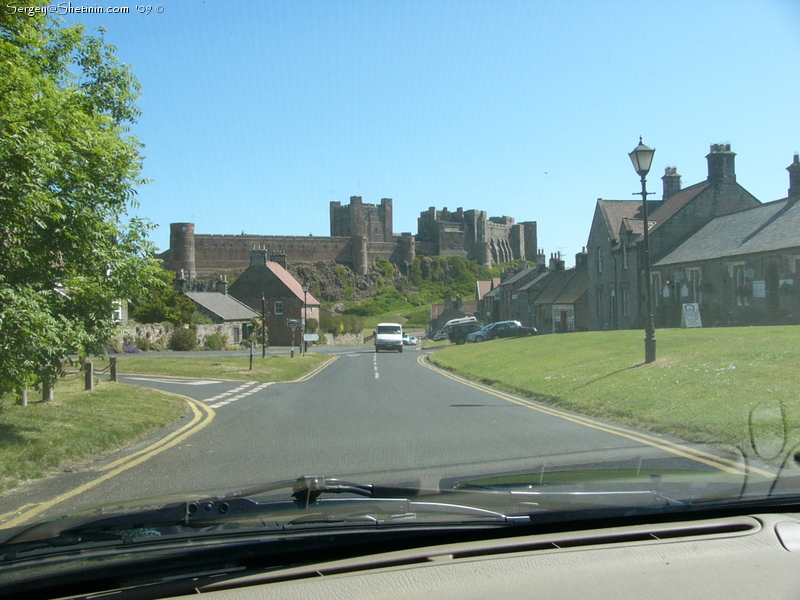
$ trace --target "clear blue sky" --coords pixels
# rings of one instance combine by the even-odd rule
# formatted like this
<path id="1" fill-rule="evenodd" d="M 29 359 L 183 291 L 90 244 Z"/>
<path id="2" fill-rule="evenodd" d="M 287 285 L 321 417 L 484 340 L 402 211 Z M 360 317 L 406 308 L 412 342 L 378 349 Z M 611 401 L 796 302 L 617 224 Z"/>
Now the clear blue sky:
<path id="1" fill-rule="evenodd" d="M 787 167 L 800 147 L 800 76 L 800 4 L 797 0 L 721 1 L 569 1 L 387 0 L 383 1 L 287 0 L 240 2 L 217 0 L 163 0 L 161 13 L 139 14 L 131 3 L 132 14 L 70 17 L 93 27 L 103 24 L 122 61 L 130 64 L 143 87 L 141 119 L 133 130 L 146 145 L 145 175 L 154 181 L 139 191 L 139 213 L 159 225 L 152 238 L 161 249 L 168 247 L 169 222 L 193 221 L 198 233 L 329 234 L 329 202 L 360 194 L 367 203 L 394 198 L 394 232 L 417 231 L 417 215 L 430 206 L 487 210 L 491 215 L 538 221 L 540 248 L 572 257 L 586 243 L 596 198 L 632 199 L 640 184 L 627 155 L 642 137 L 657 152 L 647 188 L 660 194 L 664 166 L 677 166 L 685 187 L 706 178 L 709 144 L 729 141 L 736 154 L 737 180 L 763 202 L 787 196 Z M 112 6 L 109 0 L 85 5 Z"/>

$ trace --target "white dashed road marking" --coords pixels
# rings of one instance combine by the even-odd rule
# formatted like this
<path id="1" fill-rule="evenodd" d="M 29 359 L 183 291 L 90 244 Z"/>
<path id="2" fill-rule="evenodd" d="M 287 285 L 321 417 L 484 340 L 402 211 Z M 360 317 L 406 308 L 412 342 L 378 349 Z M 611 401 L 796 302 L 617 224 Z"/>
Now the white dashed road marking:
<path id="1" fill-rule="evenodd" d="M 211 398 L 205 399 L 204 402 L 210 404 L 212 408 L 218 408 L 226 405 L 256 393 L 273 384 L 275 382 L 271 382 L 258 384 L 258 382 L 247 382 L 238 387 L 220 394 Z"/>

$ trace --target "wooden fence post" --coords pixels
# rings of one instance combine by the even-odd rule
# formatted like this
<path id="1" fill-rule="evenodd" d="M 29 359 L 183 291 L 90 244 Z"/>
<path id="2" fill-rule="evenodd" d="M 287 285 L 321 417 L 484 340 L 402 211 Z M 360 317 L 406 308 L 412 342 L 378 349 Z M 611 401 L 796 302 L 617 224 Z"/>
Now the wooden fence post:
<path id="1" fill-rule="evenodd" d="M 86 362 L 85 380 L 85 391 L 93 391 L 94 387 L 94 383 L 93 381 L 94 377 L 94 373 L 93 364 L 90 360 Z"/>
<path id="2" fill-rule="evenodd" d="M 111 381 L 116 382 L 118 381 L 117 372 L 117 357 L 110 357 L 109 362 L 110 360 L 110 375 Z"/>

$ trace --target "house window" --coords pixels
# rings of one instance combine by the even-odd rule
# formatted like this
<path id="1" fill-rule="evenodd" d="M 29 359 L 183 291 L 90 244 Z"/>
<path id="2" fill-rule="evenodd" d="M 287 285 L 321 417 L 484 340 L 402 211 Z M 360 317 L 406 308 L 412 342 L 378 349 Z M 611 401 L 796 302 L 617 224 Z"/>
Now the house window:
<path id="1" fill-rule="evenodd" d="M 623 269 L 628 269 L 628 261 L 627 244 L 623 242 L 622 246 L 623 256 Z"/>
<path id="2" fill-rule="evenodd" d="M 628 317 L 630 313 L 630 290 L 628 285 L 622 285 L 620 289 L 620 307 L 621 313 L 623 317 Z"/>
<path id="3" fill-rule="evenodd" d="M 274 315 L 283 315 L 283 302 L 277 300 L 274 304 Z"/>
<path id="4" fill-rule="evenodd" d="M 598 246 L 597 249 L 597 271 L 600 275 L 603 271 L 603 263 L 602 250 L 602 246 Z"/>
<path id="5" fill-rule="evenodd" d="M 688 298 L 689 301 L 695 303 L 702 303 L 702 299 L 701 284 L 702 286 L 701 272 L 700 268 L 690 268 L 692 269 L 687 269 L 689 289 Z"/>
<path id="6" fill-rule="evenodd" d="M 596 302 L 598 319 L 602 322 L 604 319 L 604 312 L 603 299 L 604 295 L 602 286 L 598 286 L 596 289 Z"/>
<path id="7" fill-rule="evenodd" d="M 665 292 L 662 289 L 662 281 L 660 272 L 651 272 L 650 292 L 652 301 L 652 305 L 654 308 L 658 307 L 663 293 L 666 293 L 667 298 L 669 295 L 669 291 L 667 287 Z"/>
<path id="8" fill-rule="evenodd" d="M 735 302 L 736 306 L 749 306 L 752 293 L 752 273 L 748 275 L 746 263 L 742 262 L 729 263 L 729 268 L 733 282 Z"/>

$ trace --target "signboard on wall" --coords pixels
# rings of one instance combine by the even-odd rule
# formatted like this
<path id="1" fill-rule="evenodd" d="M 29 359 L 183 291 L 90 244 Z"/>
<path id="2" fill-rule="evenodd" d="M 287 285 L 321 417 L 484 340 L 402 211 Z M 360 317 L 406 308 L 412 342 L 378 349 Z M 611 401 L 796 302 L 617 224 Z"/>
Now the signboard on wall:
<path id="1" fill-rule="evenodd" d="M 702 327 L 699 303 L 684 303 L 682 306 L 681 328 L 685 328 Z"/>

